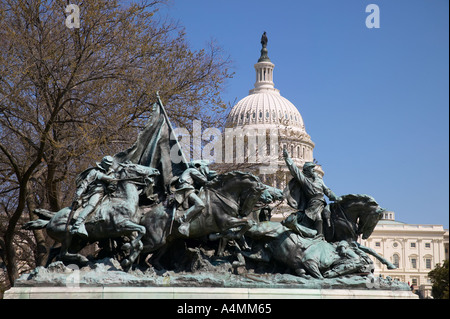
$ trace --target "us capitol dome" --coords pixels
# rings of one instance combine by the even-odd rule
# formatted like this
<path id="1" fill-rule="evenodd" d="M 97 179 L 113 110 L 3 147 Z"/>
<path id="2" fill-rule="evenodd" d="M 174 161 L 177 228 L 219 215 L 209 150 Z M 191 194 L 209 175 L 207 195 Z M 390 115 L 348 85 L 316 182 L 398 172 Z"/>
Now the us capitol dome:
<path id="1" fill-rule="evenodd" d="M 300 169 L 305 162 L 314 162 L 313 151 L 315 145 L 306 131 L 304 120 L 297 107 L 280 94 L 279 90 L 275 88 L 274 79 L 274 70 L 275 66 L 268 57 L 267 42 L 268 44 L 266 33 L 264 33 L 261 42 L 262 46 L 261 55 L 258 61 L 254 66 L 256 73 L 256 81 L 253 89 L 249 90 L 249 95 L 240 100 L 231 110 L 226 121 L 226 128 L 240 129 L 250 131 L 266 132 L 267 136 L 272 132 L 276 131 L 278 140 L 274 142 L 267 137 L 266 142 L 273 145 L 271 150 L 275 149 L 276 154 L 270 154 L 269 145 L 266 149 L 267 153 L 271 155 L 277 167 L 277 172 L 270 174 L 258 174 L 264 183 L 283 189 L 292 177 L 282 157 L 282 152 L 285 147 L 288 151 L 290 156 Z M 267 164 L 267 160 L 257 158 L 252 167 L 260 168 Z M 245 146 L 246 161 L 252 155 L 247 142 Z M 324 172 L 318 164 L 316 168 L 317 173 L 323 176 Z M 251 167 L 252 162 L 248 160 L 247 164 Z"/>

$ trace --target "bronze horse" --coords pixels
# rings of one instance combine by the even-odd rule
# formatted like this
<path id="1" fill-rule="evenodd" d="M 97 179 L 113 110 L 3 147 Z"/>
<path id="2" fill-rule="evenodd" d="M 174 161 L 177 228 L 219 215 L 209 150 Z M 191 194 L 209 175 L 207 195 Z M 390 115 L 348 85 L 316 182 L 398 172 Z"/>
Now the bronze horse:
<path id="1" fill-rule="evenodd" d="M 118 182 L 117 188 L 112 195 L 107 195 L 86 221 L 85 226 L 88 233 L 88 238 L 83 238 L 77 235 L 70 235 L 67 228 L 67 220 L 72 208 L 68 206 L 57 212 L 51 212 L 40 208 L 34 212 L 42 219 L 29 222 L 23 227 L 27 229 L 46 229 L 48 235 L 56 241 L 62 243 L 62 247 L 59 258 L 63 261 L 79 264 L 87 263 L 87 258 L 77 253 L 89 243 L 124 236 L 132 238 L 130 243 L 125 246 L 129 251 L 128 256 L 121 261 L 124 268 L 130 267 L 138 256 L 143 246 L 141 240 L 147 230 L 139 224 L 141 213 L 139 206 L 139 196 L 141 192 L 148 184 L 151 177 L 159 175 L 159 170 L 136 164 L 120 164 L 117 173 Z"/>
<path id="2" fill-rule="evenodd" d="M 268 186 L 261 183 L 260 179 L 252 174 L 235 171 L 220 175 L 210 184 L 204 187 L 203 191 L 200 195 L 204 200 L 206 207 L 199 216 L 190 223 L 189 238 L 199 238 L 207 235 L 211 239 L 220 239 L 216 234 L 227 234 L 227 238 L 238 240 L 243 239 L 243 234 L 255 223 L 251 218 L 247 218 L 261 201 L 266 203 L 282 199 L 282 191 Z M 166 250 L 168 241 L 175 238 L 187 238 L 178 232 L 178 224 L 173 218 L 176 211 L 173 205 L 164 206 L 159 204 L 148 208 L 140 224 L 146 227 L 146 233 L 142 240 L 144 244 L 143 253 L 152 253 L 159 250 L 157 255 L 161 257 Z M 155 258 L 155 265 L 160 258 Z"/>
<path id="3" fill-rule="evenodd" d="M 396 269 L 397 267 L 370 248 L 357 243 L 357 240 L 360 235 L 364 240 L 369 238 L 382 216 L 385 209 L 380 207 L 373 197 L 368 195 L 350 194 L 343 197 L 342 201 L 336 202 L 330 204 L 331 218 L 331 226 L 324 225 L 324 231 L 327 241 L 334 242 L 343 240 L 356 242 L 359 249 L 373 256 L 377 259 L 389 269 Z"/>
<path id="4" fill-rule="evenodd" d="M 344 240 L 348 242 L 352 242 L 356 244 L 359 249 L 375 257 L 382 263 L 386 265 L 388 269 L 395 269 L 396 267 L 386 259 L 379 255 L 372 249 L 357 243 L 357 240 L 361 234 L 363 239 L 369 238 L 385 210 L 378 205 L 374 198 L 368 195 L 356 194 L 342 195 L 342 200 L 329 204 L 331 214 L 329 222 L 324 222 L 323 227 L 323 231 L 325 238 L 328 242 L 339 242 Z M 301 235 L 305 235 L 305 230 L 312 228 L 312 222 L 303 212 L 297 212 L 295 221 L 292 214 L 285 223 L 289 228 L 297 232 L 302 231 Z"/>
<path id="5" fill-rule="evenodd" d="M 311 275 L 315 278 L 331 278 L 354 273 L 370 273 L 373 269 L 373 264 L 371 260 L 354 245 L 349 245 L 346 240 L 338 243 L 330 243 L 320 238 L 306 238 L 278 222 L 274 222 L 266 221 L 253 226 L 245 235 L 252 239 L 257 241 L 253 252 L 241 252 L 245 257 L 258 262 L 263 262 L 267 264 L 271 264 L 275 261 L 289 267 L 299 276 Z"/>
<path id="6" fill-rule="evenodd" d="M 351 194 L 343 196 L 341 201 L 329 204 L 331 214 L 329 223 L 324 223 L 324 232 L 325 238 L 315 237 L 316 231 L 311 229 L 313 223 L 302 211 L 290 216 L 282 223 L 266 222 L 255 225 L 246 232 L 246 236 L 257 241 L 257 251 L 249 252 L 243 252 L 244 256 L 253 260 L 268 262 L 275 260 L 291 268 L 299 275 L 309 274 L 316 278 L 330 278 L 352 273 L 370 273 L 373 269 L 373 263 L 364 253 L 370 254 L 388 266 L 389 269 L 395 269 L 393 265 L 371 249 L 356 242 L 361 234 L 363 239 L 367 239 L 372 233 L 384 211 L 372 197 L 367 195 Z"/>

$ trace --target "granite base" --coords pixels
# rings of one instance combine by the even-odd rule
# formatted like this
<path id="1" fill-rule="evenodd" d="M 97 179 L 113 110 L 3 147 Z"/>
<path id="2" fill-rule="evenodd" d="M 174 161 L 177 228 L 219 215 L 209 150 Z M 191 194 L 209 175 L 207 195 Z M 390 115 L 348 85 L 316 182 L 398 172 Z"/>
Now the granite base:
<path id="1" fill-rule="evenodd" d="M 56 287 L 14 287 L 5 292 L 4 298 L 7 299 L 239 299 L 243 300 L 248 299 L 418 299 L 418 296 L 409 291 L 377 290 L 323 289 L 304 289 L 236 288 L 198 287 L 82 287 L 78 288 Z"/>

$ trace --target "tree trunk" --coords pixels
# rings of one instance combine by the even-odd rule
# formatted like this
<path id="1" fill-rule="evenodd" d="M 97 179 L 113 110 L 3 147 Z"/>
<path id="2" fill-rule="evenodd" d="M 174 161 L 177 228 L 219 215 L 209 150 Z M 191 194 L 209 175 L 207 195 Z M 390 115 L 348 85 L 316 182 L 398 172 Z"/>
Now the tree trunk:
<path id="1" fill-rule="evenodd" d="M 16 262 L 16 253 L 14 243 L 14 237 L 16 226 L 22 214 L 23 210 L 25 206 L 25 194 L 27 190 L 21 189 L 19 196 L 19 202 L 18 206 L 16 210 L 10 219 L 9 222 L 4 239 L 5 239 L 5 255 L 6 259 L 5 261 L 7 269 L 8 274 L 8 278 L 12 287 L 14 282 L 18 277 L 18 270 Z"/>

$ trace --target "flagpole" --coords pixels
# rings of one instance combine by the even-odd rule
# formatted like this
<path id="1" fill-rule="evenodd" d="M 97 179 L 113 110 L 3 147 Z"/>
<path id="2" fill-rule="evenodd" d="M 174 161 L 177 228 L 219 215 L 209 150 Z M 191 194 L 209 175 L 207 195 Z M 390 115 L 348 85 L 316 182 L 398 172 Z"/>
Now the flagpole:
<path id="1" fill-rule="evenodd" d="M 159 106 L 161 107 L 163 114 L 168 124 L 171 131 L 172 132 L 174 131 L 166 111 L 161 100 L 159 95 L 159 91 L 157 91 L 156 94 Z M 190 168 L 189 167 L 188 161 L 187 161 L 180 144 L 176 136 L 174 135 L 175 140 L 179 150 L 181 153 L 182 159 L 186 166 L 186 168 Z"/>

